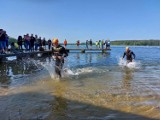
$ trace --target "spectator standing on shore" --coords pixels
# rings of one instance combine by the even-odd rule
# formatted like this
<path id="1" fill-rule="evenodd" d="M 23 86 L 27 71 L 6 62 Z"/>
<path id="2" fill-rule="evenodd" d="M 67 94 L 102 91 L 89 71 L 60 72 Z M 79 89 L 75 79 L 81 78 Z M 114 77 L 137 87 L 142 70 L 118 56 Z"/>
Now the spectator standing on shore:
<path id="1" fill-rule="evenodd" d="M 0 54 L 2 54 L 2 37 L 3 29 L 0 29 Z"/>
<path id="2" fill-rule="evenodd" d="M 100 49 L 102 45 L 100 44 L 102 43 L 100 39 L 99 42 L 99 49 Z"/>
<path id="3" fill-rule="evenodd" d="M 76 43 L 77 47 L 79 48 L 80 43 L 79 39 Z"/>
<path id="4" fill-rule="evenodd" d="M 5 51 L 6 53 L 7 47 L 7 34 L 5 30 L 4 32 L 4 36 L 5 36 L 4 40 L 3 45 L 4 52 L 2 53 L 6 54 Z"/>
<path id="5" fill-rule="evenodd" d="M 5 39 L 6 37 L 6 49 L 5 47 L 6 53 L 8 51 L 8 47 L 9 43 L 8 45 L 9 37 L 7 33 Z"/>
<path id="6" fill-rule="evenodd" d="M 42 41 L 41 37 L 39 37 L 38 42 L 39 49 L 41 46 L 42 48 Z"/>
<path id="7" fill-rule="evenodd" d="M 38 37 L 39 36 L 35 35 L 35 40 L 34 44 L 36 45 L 34 45 L 35 47 L 36 52 L 38 48 Z"/>
<path id="8" fill-rule="evenodd" d="M 92 40 L 91 38 L 89 44 L 90 42 L 90 49 L 92 49 Z"/>
<path id="9" fill-rule="evenodd" d="M 26 34 L 26 39 L 25 37 L 26 41 L 26 49 L 29 50 L 30 50 L 31 46 L 30 48 L 30 38 L 29 34 Z"/>
<path id="10" fill-rule="evenodd" d="M 96 44 L 96 48 L 98 48 L 99 42 L 100 41 L 96 41 L 95 46 Z"/>
<path id="11" fill-rule="evenodd" d="M 35 37 L 34 38 L 33 34 L 31 34 L 30 43 L 30 50 L 33 51 L 34 51 L 34 49 Z"/>
<path id="12" fill-rule="evenodd" d="M 23 40 L 25 49 L 27 50 L 27 44 L 26 35 L 24 35 Z"/>
<path id="13" fill-rule="evenodd" d="M 48 48 L 50 51 L 51 47 L 51 44 L 52 42 L 49 38 L 48 43 Z"/>
<path id="14" fill-rule="evenodd" d="M 86 47 L 88 50 L 88 46 L 89 42 L 90 41 L 86 40 Z"/>
<path id="15" fill-rule="evenodd" d="M 105 42 L 106 46 L 106 49 L 110 49 L 110 40 L 106 40 Z"/>
<path id="16" fill-rule="evenodd" d="M 105 41 L 106 48 L 107 50 L 108 44 L 108 40 Z"/>
<path id="17" fill-rule="evenodd" d="M 2 29 L 0 29 L 0 53 L 3 54 L 7 54 L 5 53 L 6 43 L 6 32 Z"/>
<path id="18" fill-rule="evenodd" d="M 67 40 L 65 38 L 64 42 L 64 46 L 66 49 L 67 44 Z"/>
<path id="19" fill-rule="evenodd" d="M 21 50 L 22 50 L 22 43 L 23 39 L 22 36 L 18 36 L 18 42 L 17 40 L 18 45 L 18 49 Z"/>
<path id="20" fill-rule="evenodd" d="M 42 45 L 45 50 L 46 48 L 46 42 L 45 38 L 43 38 Z"/>
<path id="21" fill-rule="evenodd" d="M 108 42 L 108 49 L 110 49 L 110 39 Z"/>
<path id="22" fill-rule="evenodd" d="M 102 40 L 101 43 L 101 48 L 104 49 L 104 40 Z"/>

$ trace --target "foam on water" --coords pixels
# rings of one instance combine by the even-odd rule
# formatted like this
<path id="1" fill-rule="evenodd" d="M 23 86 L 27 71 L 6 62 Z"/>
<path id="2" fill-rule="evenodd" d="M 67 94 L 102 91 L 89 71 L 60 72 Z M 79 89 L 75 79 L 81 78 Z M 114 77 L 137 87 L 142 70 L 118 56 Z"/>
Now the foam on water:
<path id="1" fill-rule="evenodd" d="M 51 78 L 54 79 L 56 78 L 54 67 L 55 66 L 54 62 L 49 62 L 51 63 L 45 62 L 47 63 L 41 63 L 41 64 L 49 73 Z"/>
<path id="2" fill-rule="evenodd" d="M 63 68 L 64 74 L 69 75 L 80 75 L 76 72 L 75 72 L 68 68 L 64 68 L 64 70 Z"/>
<path id="3" fill-rule="evenodd" d="M 88 68 L 80 68 L 76 70 L 77 72 L 75 73 L 81 74 L 86 73 L 90 73 L 94 71 L 94 68 L 90 67 L 86 67 Z"/>
<path id="4" fill-rule="evenodd" d="M 141 63 L 137 61 L 132 61 L 134 62 L 127 63 L 127 61 L 121 58 L 120 57 L 118 64 L 120 66 L 129 68 L 134 69 L 140 69 L 141 65 Z"/>
<path id="5" fill-rule="evenodd" d="M 68 77 L 73 76 L 78 76 L 86 74 L 95 73 L 102 73 L 110 71 L 109 70 L 105 68 L 106 69 L 102 69 L 93 67 L 85 67 L 81 68 L 71 69 L 68 67 L 69 68 L 64 68 L 63 71 L 63 75 L 66 76 L 70 76 Z"/>
<path id="6" fill-rule="evenodd" d="M 6 57 L 8 61 L 12 61 L 17 59 L 17 57 L 15 56 L 11 56 L 13 57 Z"/>
<path id="7" fill-rule="evenodd" d="M 53 61 L 49 62 L 44 62 L 46 63 L 41 62 L 41 65 L 49 72 L 50 76 L 53 80 L 57 80 L 58 78 L 58 77 L 55 72 L 55 62 Z M 79 75 L 79 74 L 75 72 L 68 67 L 63 67 L 61 71 L 63 79 L 65 77 L 71 76 L 78 75 Z"/>
<path id="8" fill-rule="evenodd" d="M 91 67 L 83 68 L 72 69 L 68 66 L 64 66 L 62 70 L 61 69 L 63 79 L 64 77 L 68 77 L 77 76 L 83 74 L 90 73 L 94 71 L 94 68 Z M 50 62 L 40 63 L 49 73 L 51 78 L 54 79 L 58 78 L 57 77 L 57 76 L 55 72 L 55 62 L 54 61 Z"/>

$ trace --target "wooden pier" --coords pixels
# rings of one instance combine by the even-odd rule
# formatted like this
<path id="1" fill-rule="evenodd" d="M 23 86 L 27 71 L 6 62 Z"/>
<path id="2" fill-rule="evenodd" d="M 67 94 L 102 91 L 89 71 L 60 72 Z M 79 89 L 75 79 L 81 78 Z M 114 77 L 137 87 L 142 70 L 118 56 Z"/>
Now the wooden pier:
<path id="1" fill-rule="evenodd" d="M 0 54 L 0 62 L 3 58 L 15 56 L 19 57 L 23 57 L 28 56 L 40 54 L 48 54 L 48 55 L 52 53 L 52 51 L 50 50 L 45 50 L 43 51 L 38 51 L 26 52 L 22 52 L 12 53 L 12 52 L 5 54 Z M 77 48 L 73 48 L 71 49 L 66 49 L 69 53 L 72 52 L 79 52 L 83 53 L 88 52 L 95 52 L 95 51 L 99 52 L 103 52 L 103 53 L 109 50 L 112 50 L 110 49 L 89 49 Z"/>
<path id="2" fill-rule="evenodd" d="M 83 53 L 88 52 L 103 52 L 103 53 L 112 49 L 98 49 L 96 48 L 90 49 L 76 48 L 71 48 L 69 49 L 65 49 L 69 52 L 75 52 L 75 51 Z"/>
<path id="3" fill-rule="evenodd" d="M 50 51 L 34 51 L 32 52 L 24 52 L 10 53 L 4 54 L 0 54 L 0 58 L 6 57 L 17 56 L 22 56 L 23 57 L 27 55 L 32 55 L 40 53 L 44 54 L 42 53 L 48 53 L 48 54 L 52 52 Z"/>

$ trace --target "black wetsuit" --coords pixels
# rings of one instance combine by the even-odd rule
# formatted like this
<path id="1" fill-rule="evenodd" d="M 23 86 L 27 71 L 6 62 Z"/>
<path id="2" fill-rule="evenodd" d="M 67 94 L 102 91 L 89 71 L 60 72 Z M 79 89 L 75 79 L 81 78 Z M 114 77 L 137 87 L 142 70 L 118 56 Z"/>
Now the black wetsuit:
<path id="1" fill-rule="evenodd" d="M 126 54 L 126 58 L 127 62 L 132 62 L 133 59 L 135 59 L 135 54 L 130 50 L 126 51 L 125 50 L 123 57 L 124 58 Z M 132 56 L 133 56 L 133 57 L 132 58 Z"/>
<path id="2" fill-rule="evenodd" d="M 68 55 L 67 51 L 66 50 L 63 46 L 59 45 L 57 47 L 53 47 L 52 49 L 53 55 L 54 55 L 56 59 L 55 60 L 55 71 L 57 75 L 59 75 L 60 78 L 61 76 L 61 70 L 63 66 L 64 62 L 64 59 L 59 59 L 58 56 L 65 57 L 69 56 Z"/>

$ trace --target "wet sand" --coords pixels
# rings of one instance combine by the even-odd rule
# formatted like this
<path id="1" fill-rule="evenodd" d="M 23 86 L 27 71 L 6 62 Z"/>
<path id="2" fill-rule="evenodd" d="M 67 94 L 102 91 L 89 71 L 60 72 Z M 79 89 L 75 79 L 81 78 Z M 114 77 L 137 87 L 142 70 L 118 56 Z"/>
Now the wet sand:
<path id="1" fill-rule="evenodd" d="M 88 80 L 86 78 L 86 82 L 84 86 L 80 86 L 80 83 L 78 83 L 73 80 L 65 81 L 67 80 L 58 81 L 49 79 L 45 79 L 37 82 L 31 85 L 22 86 L 17 88 L 13 88 L 12 90 L 5 90 L 1 91 L 0 100 L 1 109 L 0 110 L 0 116 L 1 116 L 0 120 L 59 120 L 89 120 L 130 120 L 134 119 L 143 120 L 158 120 L 160 117 L 160 109 L 156 108 L 156 106 L 150 105 L 144 105 L 143 103 L 148 100 L 153 99 L 154 96 L 131 96 L 126 93 L 121 94 L 117 93 L 110 93 L 110 88 L 107 88 L 102 85 L 96 85 Z"/>

